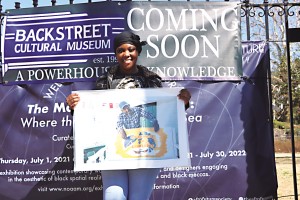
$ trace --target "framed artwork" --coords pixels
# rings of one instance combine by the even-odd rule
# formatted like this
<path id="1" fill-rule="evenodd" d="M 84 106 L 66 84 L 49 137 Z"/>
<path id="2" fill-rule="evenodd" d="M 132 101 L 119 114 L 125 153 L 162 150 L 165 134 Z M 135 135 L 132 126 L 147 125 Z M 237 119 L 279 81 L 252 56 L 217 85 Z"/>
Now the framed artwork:
<path id="1" fill-rule="evenodd" d="M 75 162 L 74 171 L 117 169 L 154 168 L 184 166 L 190 166 L 190 160 L 188 157 L 189 150 L 187 130 L 187 126 L 185 115 L 184 102 L 178 99 L 177 95 L 182 88 L 149 88 L 145 89 L 129 89 L 74 91 L 80 95 L 80 101 L 74 111 L 73 123 L 74 129 L 74 150 Z"/>

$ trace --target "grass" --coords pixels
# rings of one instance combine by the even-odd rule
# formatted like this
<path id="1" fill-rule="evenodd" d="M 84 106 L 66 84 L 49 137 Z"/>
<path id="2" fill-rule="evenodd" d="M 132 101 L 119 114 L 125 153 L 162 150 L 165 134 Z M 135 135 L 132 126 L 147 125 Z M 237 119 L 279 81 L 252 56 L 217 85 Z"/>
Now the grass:
<path id="1" fill-rule="evenodd" d="M 282 153 L 291 153 L 292 151 L 292 146 L 290 128 L 290 124 L 286 122 L 282 122 L 274 121 L 274 146 L 275 152 Z M 300 125 L 294 125 L 294 142 L 295 152 L 300 152 Z"/>
<path id="2" fill-rule="evenodd" d="M 290 122 L 282 122 L 274 120 L 273 123 L 274 129 L 282 129 L 288 132 L 290 131 Z M 294 124 L 294 131 L 295 135 L 296 133 L 300 133 L 300 124 Z"/>
<path id="3" fill-rule="evenodd" d="M 294 194 L 295 196 L 293 181 L 292 161 L 291 157 L 280 157 L 276 159 L 276 166 L 278 185 L 278 190 L 277 188 L 278 195 L 278 199 L 282 200 L 286 200 L 295 199 Z M 292 148 L 290 128 L 290 124 L 282 122 L 274 122 L 274 148 L 276 153 L 292 153 Z M 295 152 L 300 152 L 300 126 L 295 124 L 294 129 L 294 136 Z M 298 170 L 297 173 L 297 187 L 299 188 L 300 179 L 299 181 L 300 175 Z M 297 163 L 296 165 L 299 170 L 299 159 L 296 159 Z"/>
<path id="4" fill-rule="evenodd" d="M 275 138 L 274 142 L 274 146 L 275 152 L 282 153 L 291 153 L 292 151 L 292 146 L 290 137 L 285 137 L 287 138 Z M 300 152 L 300 137 L 295 137 L 295 152 Z"/>

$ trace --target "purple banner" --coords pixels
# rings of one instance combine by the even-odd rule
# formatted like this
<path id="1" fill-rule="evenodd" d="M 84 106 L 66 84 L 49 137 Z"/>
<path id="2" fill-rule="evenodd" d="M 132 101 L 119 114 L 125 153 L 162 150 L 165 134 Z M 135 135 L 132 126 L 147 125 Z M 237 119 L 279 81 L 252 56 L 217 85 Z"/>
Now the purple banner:
<path id="1" fill-rule="evenodd" d="M 153 189 L 151 200 L 172 199 L 184 199 L 191 200 L 212 198 L 245 200 L 250 198 L 265 199 L 272 199 L 276 197 L 277 183 L 275 168 L 272 130 L 267 93 L 267 73 L 269 59 L 267 46 L 263 42 L 244 43 L 244 74 L 246 81 L 238 82 L 222 82 L 212 83 L 192 81 L 165 82 L 165 87 L 184 86 L 193 94 L 186 116 L 188 127 L 190 150 L 189 156 L 193 166 L 184 168 L 162 168 Z M 95 200 L 102 199 L 101 171 L 85 172 L 74 172 L 73 153 L 72 117 L 65 102 L 66 96 L 74 90 L 85 90 L 94 88 L 94 82 L 80 82 L 69 84 L 54 83 L 50 84 L 36 84 L 20 86 L 0 86 L 2 117 L 0 121 L 0 142 L 0 200 L 23 200 L 42 199 L 56 200 L 60 199 L 69 200 Z"/>

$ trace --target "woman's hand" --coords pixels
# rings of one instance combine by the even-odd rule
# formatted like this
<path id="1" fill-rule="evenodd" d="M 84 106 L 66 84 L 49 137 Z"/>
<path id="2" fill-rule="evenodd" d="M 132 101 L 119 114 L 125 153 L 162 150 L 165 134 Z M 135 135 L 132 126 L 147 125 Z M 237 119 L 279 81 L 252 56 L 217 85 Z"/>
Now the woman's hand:
<path id="1" fill-rule="evenodd" d="M 69 95 L 66 99 L 67 104 L 69 105 L 70 109 L 74 110 L 75 107 L 78 103 L 80 99 L 79 95 L 75 93 L 73 93 Z"/>
<path id="2" fill-rule="evenodd" d="M 179 99 L 183 100 L 185 105 L 186 109 L 189 107 L 189 103 L 191 96 L 190 92 L 186 89 L 183 89 L 179 91 L 181 92 L 177 95 Z"/>

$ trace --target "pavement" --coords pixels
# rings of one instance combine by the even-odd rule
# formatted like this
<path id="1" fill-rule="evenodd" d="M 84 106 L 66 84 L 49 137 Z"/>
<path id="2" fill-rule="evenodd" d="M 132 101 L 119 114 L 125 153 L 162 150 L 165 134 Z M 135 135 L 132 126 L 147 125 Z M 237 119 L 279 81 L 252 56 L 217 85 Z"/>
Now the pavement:
<path id="1" fill-rule="evenodd" d="M 275 158 L 292 158 L 292 153 L 275 153 Z M 295 157 L 298 158 L 300 158 L 300 153 L 296 152 L 298 153 L 295 153 Z"/>

